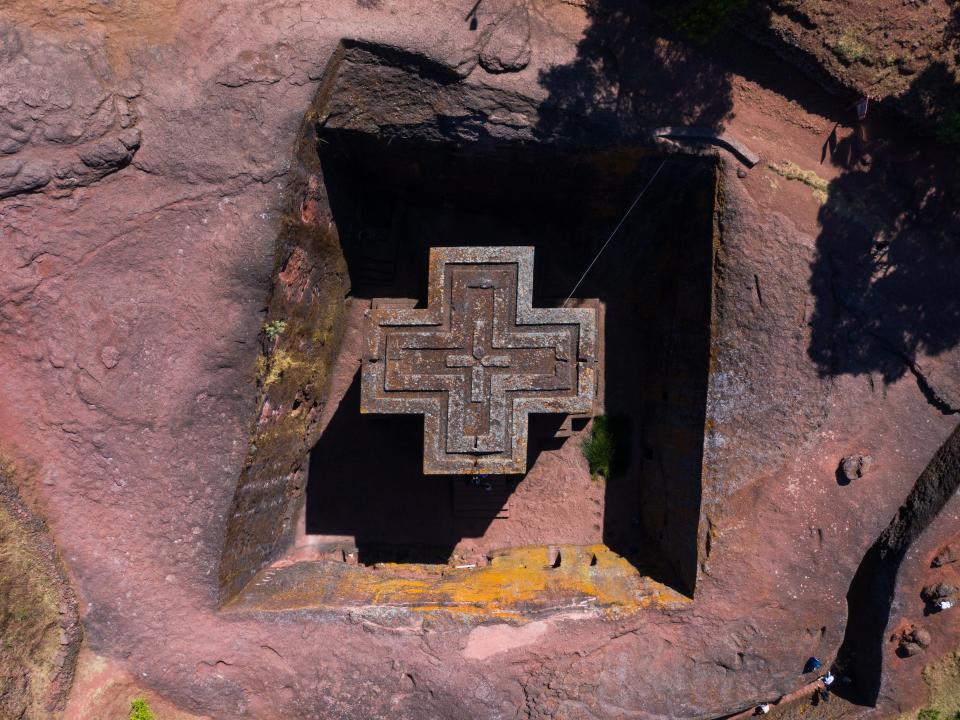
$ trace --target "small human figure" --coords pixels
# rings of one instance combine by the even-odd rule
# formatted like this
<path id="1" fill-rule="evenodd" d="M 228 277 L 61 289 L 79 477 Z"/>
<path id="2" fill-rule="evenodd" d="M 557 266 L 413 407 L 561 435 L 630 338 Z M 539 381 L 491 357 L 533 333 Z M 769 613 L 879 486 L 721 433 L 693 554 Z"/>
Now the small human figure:
<path id="1" fill-rule="evenodd" d="M 828 671 L 826 674 L 820 677 L 820 682 L 822 683 L 822 687 L 818 688 L 816 694 L 816 698 L 820 701 L 829 702 L 830 698 L 829 686 L 834 682 L 835 678 L 832 673 Z"/>
<path id="2" fill-rule="evenodd" d="M 822 667 L 822 663 L 819 659 L 812 655 L 807 661 L 805 665 L 803 670 L 803 674 L 807 674 L 818 670 Z"/>
<path id="3" fill-rule="evenodd" d="M 935 604 L 939 612 L 940 611 L 944 611 L 953 608 L 955 603 L 953 601 L 946 599 L 940 599 Z"/>
<path id="4" fill-rule="evenodd" d="M 857 116 L 857 123 L 854 134 L 854 138 L 856 149 L 861 161 L 869 162 L 869 159 L 865 152 L 869 139 L 865 122 L 869 108 L 870 96 L 865 94 L 855 105 Z"/>

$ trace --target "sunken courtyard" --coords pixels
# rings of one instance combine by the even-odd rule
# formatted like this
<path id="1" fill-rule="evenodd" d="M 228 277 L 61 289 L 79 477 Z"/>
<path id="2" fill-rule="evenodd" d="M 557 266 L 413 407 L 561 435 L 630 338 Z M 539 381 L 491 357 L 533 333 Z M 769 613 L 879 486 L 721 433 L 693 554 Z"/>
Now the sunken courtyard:
<path id="1" fill-rule="evenodd" d="M 606 0 L 332 0 L 328 3 L 10 0 L 0 17 L 0 720 L 378 720 L 848 719 L 951 720 L 960 715 L 960 180 L 958 10 L 952 2 L 681 0 L 671 4 Z"/>

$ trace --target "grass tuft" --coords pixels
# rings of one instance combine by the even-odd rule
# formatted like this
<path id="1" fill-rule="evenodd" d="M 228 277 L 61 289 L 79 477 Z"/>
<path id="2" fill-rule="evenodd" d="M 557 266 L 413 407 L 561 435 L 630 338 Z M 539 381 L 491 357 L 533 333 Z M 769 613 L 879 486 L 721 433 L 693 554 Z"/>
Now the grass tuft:
<path id="1" fill-rule="evenodd" d="M 137 698 L 132 701 L 129 720 L 156 720 L 155 716 L 150 709 L 146 700 L 142 698 Z"/>
<path id="2" fill-rule="evenodd" d="M 936 135 L 939 140 L 945 144 L 960 145 L 960 111 L 953 111 L 944 115 L 940 121 L 937 130 Z"/>
<path id="3" fill-rule="evenodd" d="M 833 47 L 835 53 L 841 61 L 848 65 L 867 59 L 868 49 L 866 45 L 862 42 L 852 33 L 844 32 L 836 41 Z"/>
<path id="4" fill-rule="evenodd" d="M 747 5 L 747 0 L 683 0 L 673 4 L 665 14 L 667 20 L 674 30 L 689 40 L 697 42 L 704 42 L 714 37 L 725 24 L 732 13 L 744 9 Z"/>
<path id="5" fill-rule="evenodd" d="M 788 180 L 798 181 L 806 185 L 812 189 L 814 196 L 821 205 L 826 202 L 828 196 L 827 193 L 829 182 L 818 175 L 813 171 L 802 169 L 797 165 L 789 161 L 784 161 L 778 165 L 768 163 L 768 167 L 774 172 Z"/>
<path id="6" fill-rule="evenodd" d="M 604 477 L 609 477 L 614 451 L 614 444 L 613 437 L 610 431 L 608 418 L 604 415 L 594 418 L 590 437 L 582 442 L 582 452 L 588 462 L 591 475 L 600 475 Z"/>

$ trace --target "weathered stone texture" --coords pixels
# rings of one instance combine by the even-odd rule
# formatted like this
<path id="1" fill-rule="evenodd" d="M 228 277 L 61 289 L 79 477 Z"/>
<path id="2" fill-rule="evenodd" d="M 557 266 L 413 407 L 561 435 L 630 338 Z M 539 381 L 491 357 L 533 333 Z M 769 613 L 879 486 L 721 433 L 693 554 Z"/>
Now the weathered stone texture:
<path id="1" fill-rule="evenodd" d="M 384 306 L 368 310 L 362 371 L 362 412 L 423 413 L 425 417 L 424 444 L 424 474 L 520 474 L 527 468 L 527 420 L 530 413 L 584 413 L 593 410 L 598 368 L 596 308 L 532 308 L 534 248 L 431 248 L 428 308 L 422 310 Z"/>
<path id="2" fill-rule="evenodd" d="M 88 185 L 127 166 L 140 146 L 141 136 L 136 126 L 137 114 L 132 104 L 141 91 L 133 81 L 112 89 L 103 79 L 109 75 L 102 50 L 84 42 L 68 46 L 44 41 L 32 34 L 23 34 L 13 25 L 4 24 L 0 18 L 0 154 L 14 156 L 0 159 L 0 198 L 43 189 L 49 185 L 55 190 L 68 192 L 74 188 Z"/>
<path id="3" fill-rule="evenodd" d="M 880 272 L 849 242 L 831 244 L 828 225 L 853 227 L 849 213 L 891 226 L 884 208 L 916 204 L 892 185 L 893 198 L 864 191 L 883 179 L 879 154 L 868 170 L 822 164 L 832 195 L 822 206 L 808 188 L 757 165 L 741 178 L 725 159 L 716 235 L 699 574 L 693 603 L 610 618 L 586 612 L 552 619 L 530 644 L 505 645 L 482 660 L 463 655 L 473 629 L 440 613 L 411 620 L 374 606 L 366 612 L 290 612 L 272 621 L 215 609 L 225 588 L 237 587 L 280 552 L 300 498 L 302 453 L 315 441 L 329 363 L 337 350 L 340 304 L 349 286 L 315 151 L 317 123 L 355 133 L 448 143 L 454 151 L 504 142 L 597 141 L 600 122 L 616 143 L 646 143 L 645 126 L 724 123 L 765 159 L 815 166 L 838 104 L 788 78 L 767 57 L 718 70 L 695 52 L 656 35 L 626 7 L 598 14 L 597 3 L 540 3 L 483 38 L 489 15 L 472 31 L 462 5 L 417 1 L 360 6 L 353 0 L 313 3 L 41 2 L 14 0 L 0 10 L 18 23 L 0 32 L 0 428 L 38 461 L 37 482 L 53 536 L 78 590 L 88 645 L 185 710 L 225 720 L 236 718 L 708 718 L 722 716 L 796 688 L 806 656 L 833 657 L 848 622 L 846 596 L 861 559 L 897 513 L 923 469 L 956 426 L 956 332 L 891 353 L 850 330 L 886 331 L 887 305 L 866 306 L 850 325 L 838 324 L 839 300 L 888 297 L 910 328 L 918 317 L 948 324 L 953 292 L 917 306 L 914 291 L 955 260 L 955 243 L 929 244 L 930 228 L 950 229 L 944 214 L 912 229 L 915 251 L 936 246 L 935 260 L 868 294 Z M 960 642 L 949 613 L 921 619 L 919 589 L 937 581 L 957 585 L 956 495 L 905 558 L 894 607 L 931 633 L 930 647 L 914 657 L 896 658 L 887 634 L 873 638 L 886 652 L 881 701 L 917 703 L 918 668 Z M 851 453 L 867 453 L 877 461 L 861 481 L 837 484 L 838 461 Z M 843 365 L 867 349 L 897 373 Z M 911 258 L 881 252 L 872 228 L 862 239 L 870 258 Z M 814 333 L 846 354 L 811 357 Z M 262 331 L 266 320 L 288 322 L 274 343 Z M 911 150 L 910 139 L 892 130 L 890 145 Z M 894 166 L 891 173 L 913 183 L 911 166 Z M 838 203 L 838 185 L 858 204 Z M 921 148 L 917 164 L 936 161 Z M 516 17 L 504 2 L 497 17 Z M 610 208 L 611 228 L 624 208 Z"/>

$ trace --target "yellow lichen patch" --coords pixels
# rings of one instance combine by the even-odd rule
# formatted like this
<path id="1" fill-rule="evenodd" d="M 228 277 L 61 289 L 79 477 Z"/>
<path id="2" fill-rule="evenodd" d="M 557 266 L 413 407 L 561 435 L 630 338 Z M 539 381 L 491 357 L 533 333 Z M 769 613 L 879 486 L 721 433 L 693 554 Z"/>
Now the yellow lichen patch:
<path id="1" fill-rule="evenodd" d="M 634 566 L 604 545 L 559 546 L 559 564 L 550 561 L 551 553 L 546 546 L 515 548 L 493 556 L 489 565 L 476 569 L 445 568 L 439 572 L 423 565 L 380 565 L 374 568 L 322 562 L 301 562 L 267 569 L 259 574 L 245 591 L 224 609 L 240 611 L 280 612 L 294 610 L 373 606 L 395 607 L 418 613 L 442 611 L 473 618 L 495 618 L 515 620 L 545 612 L 573 607 L 596 608 L 612 615 L 630 613 L 645 607 L 681 604 L 690 601 L 664 585 L 642 575 Z"/>
<path id="2" fill-rule="evenodd" d="M 822 204 L 827 201 L 827 190 L 830 182 L 822 178 L 813 171 L 802 169 L 797 165 L 789 161 L 784 161 L 777 165 L 770 163 L 767 166 L 774 172 L 788 180 L 799 181 L 811 188 L 814 196 L 817 201 Z"/>
<path id="3" fill-rule="evenodd" d="M 930 697 L 929 708 L 941 712 L 944 718 L 953 718 L 952 712 L 960 711 L 960 647 L 924 668 L 922 676 L 925 683 L 929 687 Z M 906 717 L 915 717 L 915 715 L 910 715 Z"/>
<path id="4" fill-rule="evenodd" d="M 111 63 L 118 72 L 127 71 L 126 49 L 142 50 L 147 45 L 170 42 L 178 29 L 177 17 L 183 0 L 114 0 L 110 2 L 92 2 L 88 0 L 5 0 L 2 7 L 6 17 L 34 28 L 40 28 L 59 33 L 77 32 L 87 37 L 96 29 L 102 30 Z"/>
<path id="5" fill-rule="evenodd" d="M 334 338 L 334 334 L 331 328 L 322 328 L 314 331 L 312 338 L 313 342 L 318 345 L 323 346 L 331 342 Z"/>
<path id="6" fill-rule="evenodd" d="M 258 370 L 262 372 L 263 382 L 263 386 L 266 388 L 278 381 L 285 373 L 302 367 L 304 362 L 295 358 L 292 354 L 283 349 L 278 349 L 261 363 L 258 358 Z"/>

